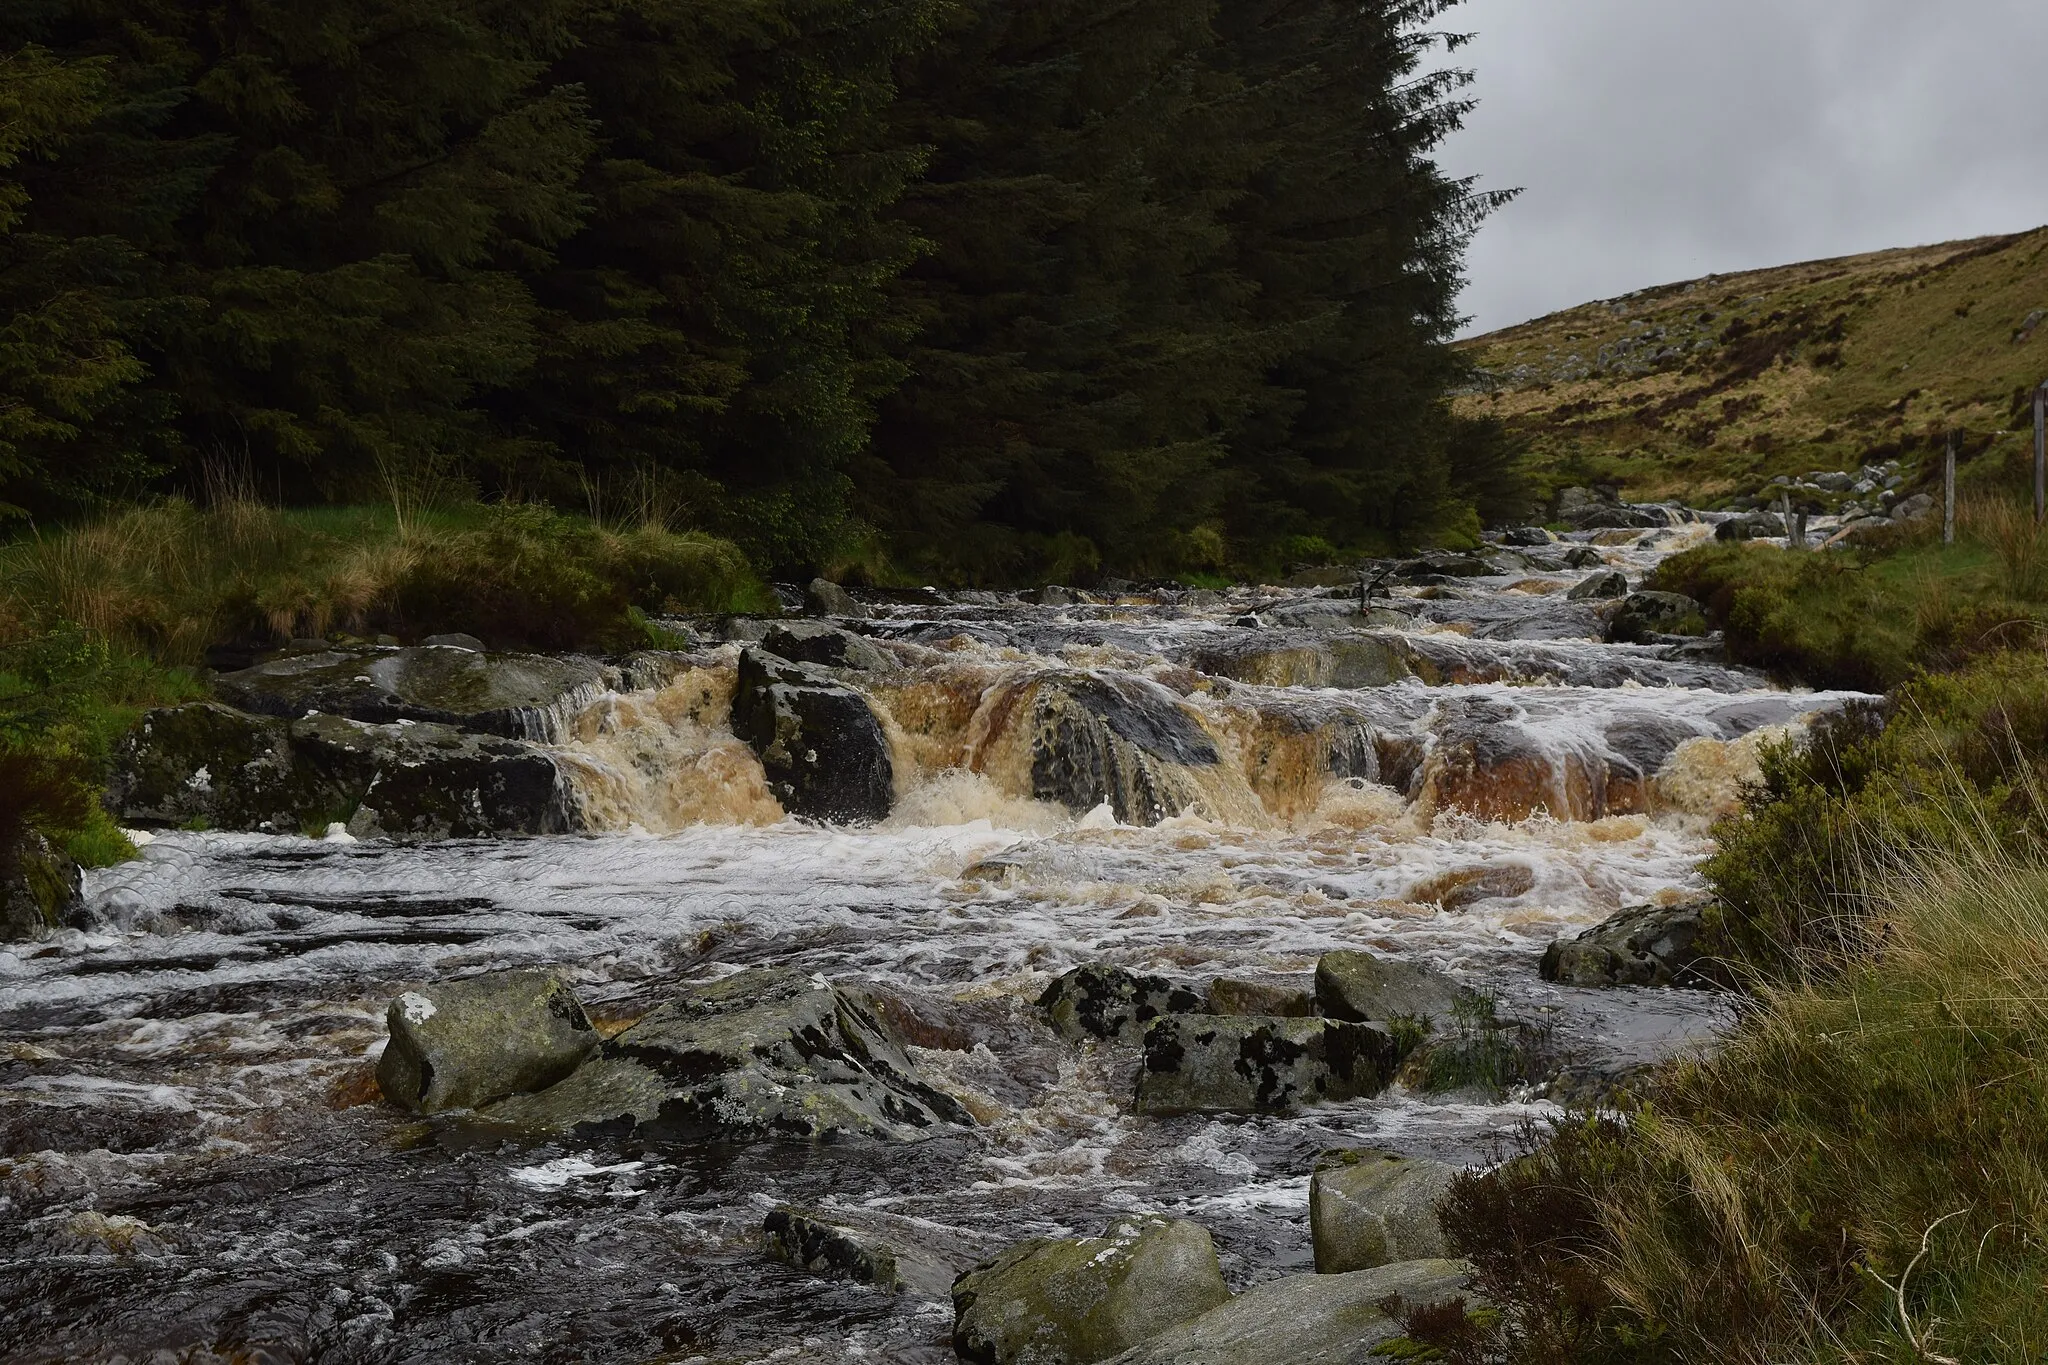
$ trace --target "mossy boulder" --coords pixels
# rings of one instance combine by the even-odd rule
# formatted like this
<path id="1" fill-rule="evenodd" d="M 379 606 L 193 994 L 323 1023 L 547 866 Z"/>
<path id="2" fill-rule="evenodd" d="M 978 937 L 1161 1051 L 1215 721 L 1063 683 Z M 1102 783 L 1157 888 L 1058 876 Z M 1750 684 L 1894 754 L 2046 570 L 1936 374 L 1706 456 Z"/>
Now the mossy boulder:
<path id="1" fill-rule="evenodd" d="M 0 942 L 34 940 L 83 918 L 84 912 L 80 867 L 36 830 L 22 830 L 0 850 Z"/>
<path id="2" fill-rule="evenodd" d="M 1706 634 L 1707 626 L 1704 606 L 1692 598 L 1669 592 L 1643 591 L 1629 594 L 1608 626 L 1608 640 L 1615 643 L 1652 643 L 1663 637 L 1678 636 L 1692 637 Z"/>
<path id="3" fill-rule="evenodd" d="M 549 971 L 517 970 L 416 987 L 394 998 L 387 1011 L 388 1042 L 376 1072 L 381 1091 L 390 1102 L 423 1114 L 475 1107 L 517 1094 L 544 1089 L 566 1078 L 598 1044 L 597 1034 L 568 983 Z"/>
<path id="4" fill-rule="evenodd" d="M 453 646 L 333 650 L 286 655 L 214 679 L 217 696 L 245 712 L 295 719 L 315 712 L 375 723 L 406 721 L 440 723 L 508 738 L 552 742 L 561 739 L 572 716 L 619 682 L 618 674 L 592 659 L 523 654 L 485 653 Z"/>
<path id="5" fill-rule="evenodd" d="M 696 1137 L 719 1133 L 809 1139 L 864 1137 L 887 1141 L 913 1141 L 971 1127 L 974 1120 L 957 1100 L 925 1082 L 895 1039 L 859 1000 L 809 976 L 786 969 L 756 969 L 707 984 L 683 987 L 674 998 L 598 1048 L 573 1075 L 547 1090 L 491 1105 L 482 1112 L 489 1121 L 515 1129 L 554 1135 L 638 1132 L 650 1136 Z"/>
<path id="6" fill-rule="evenodd" d="M 1316 1269 L 1321 1274 L 1342 1274 L 1407 1260 L 1443 1257 L 1449 1249 L 1435 1209 L 1459 1172 L 1453 1166 L 1369 1149 L 1348 1149 L 1326 1153 L 1316 1162 L 1310 1188 L 1310 1218 Z"/>
<path id="7" fill-rule="evenodd" d="M 1179 1324 L 1112 1358 L 1112 1365 L 1374 1365 L 1396 1358 L 1404 1334 L 1398 1313 L 1469 1297 L 1473 1269 L 1464 1261 L 1426 1260 L 1404 1262 L 1348 1274 L 1292 1276 L 1259 1284 L 1201 1316 Z M 1433 1359 L 1418 1350 L 1407 1359 Z"/>
<path id="8" fill-rule="evenodd" d="M 841 824 L 867 824 L 886 819 L 894 803 L 894 765 L 888 741 L 867 697 L 817 666 L 792 662 L 764 648 L 744 650 L 740 659 L 732 715 L 733 733 L 752 747 L 764 766 L 769 786 L 786 811 L 799 817 Z"/>
<path id="9" fill-rule="evenodd" d="M 291 746 L 287 722 L 274 717 L 253 715 L 215 703 L 202 702 L 151 711 L 117 744 L 107 797 L 109 807 L 123 823 L 144 827 L 197 827 L 296 833 L 312 812 L 329 812 L 344 820 L 361 793 L 300 759 Z"/>
<path id="10" fill-rule="evenodd" d="M 1392 1082 L 1407 1049 L 1393 1031 L 1380 1025 L 1311 1018 L 1168 1016 L 1154 1020 L 1146 1029 L 1143 1061 L 1138 1076 L 1135 1107 L 1139 1113 L 1158 1115 L 1197 1113 L 1288 1113 L 1310 1104 L 1372 1097 Z"/>
<path id="11" fill-rule="evenodd" d="M 1035 1239 L 1017 1245 L 961 1276 L 952 1290 L 955 1312 L 954 1349 L 962 1360 L 978 1365 L 1086 1365 L 1108 1359 L 1230 1299 L 1209 1232 L 1189 1221 L 1150 1217 L 1113 1221 L 1101 1238 Z"/>
<path id="12" fill-rule="evenodd" d="M 1358 951 L 1342 950 L 1324 954 L 1318 961 L 1315 976 L 1315 996 L 1319 1012 L 1329 1018 L 1348 1021 L 1435 1020 L 1449 1017 L 1463 992 L 1458 982 L 1444 973 L 1422 965 Z"/>
<path id="13" fill-rule="evenodd" d="M 1050 984 L 1037 1000 L 1055 1031 L 1072 1042 L 1092 1038 L 1137 1044 L 1143 1039 L 1146 1024 L 1165 1014 L 1192 1014 L 1204 1012 L 1205 1002 L 1197 992 L 1159 976 L 1134 974 L 1113 964 L 1093 963 L 1069 971 Z"/>

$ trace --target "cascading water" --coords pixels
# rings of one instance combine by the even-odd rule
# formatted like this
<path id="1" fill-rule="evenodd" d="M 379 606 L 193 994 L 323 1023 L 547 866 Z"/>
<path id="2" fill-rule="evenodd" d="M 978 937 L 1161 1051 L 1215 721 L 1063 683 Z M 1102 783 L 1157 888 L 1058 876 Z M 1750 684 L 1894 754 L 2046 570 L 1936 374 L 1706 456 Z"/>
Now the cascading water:
<path id="1" fill-rule="evenodd" d="M 1359 1143 L 1472 1162 L 1549 1101 L 1406 1092 L 1270 1118 L 1134 1118 L 1125 1060 L 1056 1042 L 1029 1003 L 1057 972 L 1096 959 L 1186 978 L 1299 979 L 1325 950 L 1359 947 L 1429 962 L 1498 995 L 1502 1015 L 1543 1025 L 1577 1067 L 1610 1073 L 1705 1041 L 1723 1018 L 1711 995 L 1546 987 L 1534 960 L 1557 933 L 1692 885 L 1710 820 L 1731 810 L 1763 744 L 1842 698 L 1785 693 L 1684 650 L 1588 641 L 1593 610 L 1563 597 L 1582 573 L 1523 572 L 1401 594 L 1365 620 L 1312 593 L 1239 593 L 1072 608 L 935 602 L 887 608 L 863 629 L 894 664 L 857 680 L 882 725 L 897 786 L 893 814 L 874 829 L 838 829 L 788 820 L 759 758 L 732 730 L 737 643 L 635 669 L 548 724 L 586 836 L 418 844 L 168 832 L 89 888 L 105 927 L 0 951 L 0 1337 L 19 1360 L 287 1360 L 950 1361 L 944 1303 L 815 1279 L 762 1258 L 761 1216 L 779 1202 L 812 1204 L 968 1259 L 1025 1236 L 1097 1231 L 1113 1213 L 1171 1211 L 1209 1226 L 1236 1288 L 1307 1265 L 1307 1173 L 1317 1150 Z M 975 1115 L 975 1132 L 907 1147 L 719 1142 L 509 1143 L 453 1123 L 421 1124 L 378 1102 L 370 1075 L 387 999 L 408 984 L 526 963 L 563 965 L 602 1028 L 622 1026 L 679 982 L 778 964 L 891 993 L 916 1065 Z M 1637 575 L 1696 530 L 1607 549 L 1609 564 Z"/>

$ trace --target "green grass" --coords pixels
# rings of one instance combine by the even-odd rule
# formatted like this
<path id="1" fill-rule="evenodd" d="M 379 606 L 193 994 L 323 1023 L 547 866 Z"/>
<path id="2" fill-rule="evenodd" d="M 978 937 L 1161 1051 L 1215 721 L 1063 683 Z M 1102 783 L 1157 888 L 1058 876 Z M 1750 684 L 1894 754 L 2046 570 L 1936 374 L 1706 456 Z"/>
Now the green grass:
<path id="1" fill-rule="evenodd" d="M 674 643 L 649 617 L 664 614 L 776 610 L 774 598 L 733 545 L 649 523 L 610 525 L 532 505 L 381 506 L 284 509 L 228 498 L 210 509 L 171 499 L 119 511 L 93 522 L 0 544 L 0 765 L 0 850 L 25 828 L 39 831 L 87 866 L 116 861 L 132 852 L 97 800 L 113 745 L 147 707 L 205 695 L 196 670 L 216 646 L 258 651 L 296 637 L 416 639 L 441 632 L 469 632 L 498 649 L 612 652 Z"/>

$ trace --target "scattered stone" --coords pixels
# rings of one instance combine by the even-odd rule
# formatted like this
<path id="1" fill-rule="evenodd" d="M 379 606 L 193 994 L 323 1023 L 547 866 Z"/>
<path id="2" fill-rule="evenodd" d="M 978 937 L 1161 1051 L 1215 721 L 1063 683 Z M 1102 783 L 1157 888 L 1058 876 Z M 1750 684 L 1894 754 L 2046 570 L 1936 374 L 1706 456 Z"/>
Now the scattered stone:
<path id="1" fill-rule="evenodd" d="M 1208 994 L 1209 1011 L 1215 1015 L 1290 1018 L 1308 1018 L 1315 1014 L 1315 1000 L 1312 992 L 1301 987 L 1268 982 L 1255 982 L 1219 977 L 1211 982 Z"/>
<path id="2" fill-rule="evenodd" d="M 1089 1037 L 1136 1044 L 1143 1041 L 1145 1027 L 1151 1020 L 1169 1014 L 1200 1014 L 1205 1003 L 1195 991 L 1158 976 L 1139 976 L 1113 964 L 1093 963 L 1073 969 L 1052 982 L 1038 999 L 1056 1033 L 1073 1042 Z"/>
<path id="3" fill-rule="evenodd" d="M 477 653 L 485 653 L 486 647 L 480 639 L 470 634 L 457 632 L 431 635 L 421 639 L 420 644 L 426 647 L 441 647 L 462 649 Z"/>
<path id="4" fill-rule="evenodd" d="M 1565 552 L 1563 559 L 1564 567 L 1571 569 L 1582 569 L 1598 567 L 1606 562 L 1603 556 L 1593 547 L 1578 544 Z"/>
<path id="5" fill-rule="evenodd" d="M 1402 1261 L 1444 1257 L 1449 1251 L 1435 1209 L 1459 1171 L 1446 1165 L 1366 1148 L 1327 1152 L 1316 1163 L 1310 1189 L 1311 1230 L 1317 1273 L 1342 1274 Z"/>
<path id="6" fill-rule="evenodd" d="M 1569 600 L 1579 601 L 1602 600 L 1626 597 L 1630 591 L 1626 575 L 1619 571 L 1611 570 L 1593 575 L 1571 589 L 1567 596 Z"/>
<path id="7" fill-rule="evenodd" d="M 408 989 L 391 1002 L 387 1012 L 389 1040 L 376 1070 L 380 1089 L 389 1101 L 423 1114 L 476 1107 L 517 1094 L 541 1090 L 568 1077 L 598 1043 L 598 1036 L 568 983 L 550 971 L 516 970 Z"/>
<path id="8" fill-rule="evenodd" d="M 1742 542 L 1759 539 L 1784 538 L 1788 533 L 1784 520 L 1777 514 L 1764 511 L 1752 511 L 1720 523 L 1715 530 L 1716 540 L 1723 542 Z"/>
<path id="9" fill-rule="evenodd" d="M 741 653 L 732 712 L 732 730 L 760 756 L 771 789 L 788 813 L 808 819 L 848 824 L 873 823 L 886 818 L 894 802 L 894 762 L 885 734 L 866 697 L 813 665 L 792 663 L 762 649 L 747 649 Z"/>
<path id="10" fill-rule="evenodd" d="M 619 681 L 617 673 L 592 660 L 523 654 L 485 654 L 465 648 L 417 647 L 394 649 L 336 650 L 276 658 L 214 679 L 219 699 L 246 712 L 292 719 L 316 712 L 376 723 L 406 721 L 439 723 L 511 738 L 549 743 L 561 741 L 573 716 Z"/>
<path id="11" fill-rule="evenodd" d="M 1616 643 L 1654 643 L 1663 636 L 1697 636 L 1706 634 L 1705 610 L 1698 601 L 1678 594 L 1659 592 L 1634 592 L 1626 598 L 1621 609 L 1609 623 L 1608 639 Z"/>
<path id="12" fill-rule="evenodd" d="M 1931 494 L 1921 493 L 1905 499 L 1896 504 L 1891 511 L 1891 520 L 1896 523 L 1904 523 L 1924 519 L 1933 515 L 1936 509 L 1936 501 Z"/>
<path id="13" fill-rule="evenodd" d="M 1371 1365 L 1390 1358 L 1377 1353 L 1403 1338 L 1404 1329 L 1396 1313 L 1468 1298 L 1473 1276 L 1470 1265 L 1464 1261 L 1433 1260 L 1404 1262 L 1340 1275 L 1298 1275 L 1261 1283 L 1198 1318 L 1177 1325 L 1111 1359 L 1109 1365 Z"/>
<path id="14" fill-rule="evenodd" d="M 794 621 L 771 628 L 761 639 L 761 648 L 789 661 L 866 672 L 889 672 L 898 666 L 896 658 L 876 643 L 852 632 L 817 621 Z"/>
<path id="15" fill-rule="evenodd" d="M 81 869 L 37 831 L 24 829 L 0 851 L 0 942 L 36 940 L 59 928 L 83 922 L 85 916 Z"/>
<path id="16" fill-rule="evenodd" d="M 1555 538 L 1551 532 L 1544 528 L 1532 526 L 1508 530 L 1502 534 L 1501 543 L 1508 546 L 1527 548 L 1543 547 L 1554 543 Z"/>
<path id="17" fill-rule="evenodd" d="M 1085 1365 L 1106 1360 L 1230 1300 L 1209 1233 L 1194 1222 L 1149 1217 L 1119 1219 L 1099 1238 L 1035 1239 L 1018 1244 L 960 1277 L 952 1292 L 955 1311 L 953 1347 L 962 1360 L 981 1365 Z"/>
<path id="18" fill-rule="evenodd" d="M 1196 1113 L 1289 1113 L 1305 1105 L 1375 1096 L 1391 1084 L 1404 1052 L 1391 1031 L 1381 1025 L 1320 1019 L 1169 1015 L 1153 1021 L 1146 1029 L 1144 1061 L 1139 1073 L 1135 1107 L 1138 1113 L 1161 1115 Z"/>
<path id="19" fill-rule="evenodd" d="M 546 1090 L 487 1106 L 482 1117 L 509 1128 L 559 1135 L 623 1134 L 683 1138 L 726 1132 L 814 1140 L 848 1136 L 911 1142 L 973 1125 L 973 1118 L 957 1100 L 925 1082 L 896 1041 L 862 1003 L 826 983 L 790 969 L 753 969 L 709 984 L 686 986 L 671 1000 L 598 1048 L 571 1076 Z"/>
<path id="20" fill-rule="evenodd" d="M 828 1214 L 781 1207 L 765 1216 L 763 1231 L 771 1257 L 824 1278 L 849 1280 L 872 1285 L 887 1292 L 912 1291 L 937 1298 L 947 1293 L 957 1275 L 951 1267 L 914 1249 L 902 1249 L 871 1234 L 830 1221 Z"/>
<path id="21" fill-rule="evenodd" d="M 1402 1019 L 1428 1020 L 1448 1018 L 1464 991 L 1454 979 L 1443 973 L 1416 963 L 1378 957 L 1366 952 L 1343 950 L 1324 954 L 1318 962 L 1315 977 L 1315 994 L 1319 1010 L 1328 1018 L 1360 1022 Z"/>
<path id="22" fill-rule="evenodd" d="M 1580 987 L 1669 986 L 1703 989 L 1731 986 L 1734 977 L 1726 963 L 1708 952 L 1707 912 L 1713 902 L 1708 897 L 1671 906 L 1644 906 L 1628 909 L 1572 939 L 1553 941 L 1541 963 L 1543 980 Z"/>
<path id="23" fill-rule="evenodd" d="M 841 586 L 821 577 L 811 581 L 803 592 L 803 608 L 808 615 L 848 618 L 866 618 L 870 613 Z"/>

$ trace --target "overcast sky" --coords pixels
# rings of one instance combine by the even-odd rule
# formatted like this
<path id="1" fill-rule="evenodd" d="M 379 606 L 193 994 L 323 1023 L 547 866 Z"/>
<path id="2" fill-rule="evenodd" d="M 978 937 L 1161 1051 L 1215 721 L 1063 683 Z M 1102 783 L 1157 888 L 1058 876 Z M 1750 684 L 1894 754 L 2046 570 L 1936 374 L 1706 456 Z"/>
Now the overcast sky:
<path id="1" fill-rule="evenodd" d="M 1468 257 L 1470 332 L 1492 330 L 1580 303 L 1709 274 L 2048 225 L 2048 0 L 1465 0 L 1442 24 L 1479 35 L 1452 60 L 1476 70 L 1479 108 L 1440 156 L 1446 171 L 1525 193 L 1481 231 Z"/>

